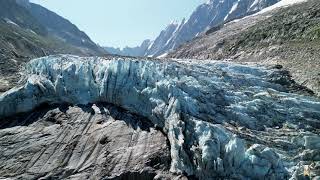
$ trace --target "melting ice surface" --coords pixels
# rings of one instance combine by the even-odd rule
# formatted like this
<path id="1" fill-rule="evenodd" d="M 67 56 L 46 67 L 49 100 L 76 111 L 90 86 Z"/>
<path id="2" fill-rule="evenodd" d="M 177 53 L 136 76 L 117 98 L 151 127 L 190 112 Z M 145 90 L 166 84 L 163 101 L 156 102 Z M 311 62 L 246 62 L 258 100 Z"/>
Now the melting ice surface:
<path id="1" fill-rule="evenodd" d="M 22 112 L 27 112 L 44 103 L 58 103 L 85 104 L 99 102 L 107 102 L 121 107 L 131 112 L 147 117 L 156 126 L 163 129 L 170 142 L 172 163 L 170 171 L 178 173 L 185 173 L 203 179 L 218 177 L 234 177 L 242 179 L 253 178 L 270 178 L 283 179 L 293 176 L 298 170 L 298 159 L 302 158 L 305 152 L 299 149 L 305 149 L 312 152 L 320 148 L 319 128 L 320 116 L 320 103 L 318 99 L 285 92 L 285 88 L 280 85 L 271 82 L 269 78 L 275 76 L 274 70 L 261 67 L 246 66 L 224 62 L 189 60 L 172 60 L 168 61 L 118 58 L 111 59 L 97 58 L 84 58 L 67 55 L 60 55 L 36 59 L 27 64 L 26 69 L 29 78 L 24 86 L 13 89 L 0 96 L 0 117 L 10 116 Z M 290 153 L 286 153 L 283 141 L 290 144 Z M 285 126 L 290 134 L 280 135 Z M 266 139 L 263 132 L 271 132 Z"/>

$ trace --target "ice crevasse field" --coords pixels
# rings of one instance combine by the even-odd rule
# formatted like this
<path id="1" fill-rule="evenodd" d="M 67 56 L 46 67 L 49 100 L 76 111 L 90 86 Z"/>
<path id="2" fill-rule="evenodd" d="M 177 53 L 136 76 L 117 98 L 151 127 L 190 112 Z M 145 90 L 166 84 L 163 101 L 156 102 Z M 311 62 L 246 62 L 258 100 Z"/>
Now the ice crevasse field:
<path id="1" fill-rule="evenodd" d="M 170 172 L 182 172 L 205 179 L 215 177 L 231 177 L 239 175 L 243 178 L 268 178 L 283 179 L 292 177 L 299 169 L 303 162 L 309 164 L 312 160 L 319 164 L 320 142 L 319 132 L 320 108 L 320 102 L 317 98 L 290 92 L 279 82 L 284 78 L 279 69 L 205 60 L 157 60 L 122 58 L 103 58 L 93 57 L 89 58 L 66 55 L 54 55 L 33 60 L 27 64 L 25 71 L 27 79 L 24 85 L 13 89 L 0 96 L 0 117 L 4 118 L 19 113 L 28 112 L 45 103 L 50 104 L 64 103 L 73 104 L 92 104 L 100 102 L 104 102 L 112 104 L 149 119 L 154 126 L 162 130 L 166 135 L 170 143 L 171 165 Z"/>

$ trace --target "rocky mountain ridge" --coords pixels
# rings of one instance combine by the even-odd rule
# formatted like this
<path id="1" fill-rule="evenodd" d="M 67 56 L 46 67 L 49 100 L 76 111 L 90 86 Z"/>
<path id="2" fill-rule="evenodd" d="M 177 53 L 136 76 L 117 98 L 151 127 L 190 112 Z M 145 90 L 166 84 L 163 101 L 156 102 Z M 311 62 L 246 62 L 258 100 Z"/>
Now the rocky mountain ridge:
<path id="1" fill-rule="evenodd" d="M 99 47 L 94 43 L 90 39 L 86 34 L 82 32 L 74 25 L 58 15 L 38 5 L 31 3 L 26 0 L 19 0 L 15 1 L 11 0 L 0 0 L 0 65 L 0 94 L 17 84 L 20 78 L 20 70 L 26 62 L 33 58 L 44 56 L 51 54 L 60 54 L 58 53 L 84 55 L 89 56 L 106 54 L 105 50 Z"/>
<path id="2" fill-rule="evenodd" d="M 170 54 L 169 57 L 182 58 L 211 59 L 220 60 L 229 59 L 233 61 L 245 63 L 255 63 L 267 65 L 279 65 L 289 71 L 296 81 L 312 90 L 317 95 L 319 95 L 320 89 L 320 82 L 319 75 L 320 65 L 318 53 L 319 49 L 319 30 L 318 26 L 319 22 L 319 3 L 313 0 L 309 0 L 287 7 L 275 9 L 270 11 L 252 16 L 228 23 L 222 27 L 214 29 L 206 34 L 186 44 Z"/>
<path id="3" fill-rule="evenodd" d="M 73 24 L 69 21 L 60 16 L 53 12 L 41 6 L 36 4 L 30 3 L 30 5 L 29 10 L 34 17 L 47 29 L 49 35 L 55 37 L 56 37 L 67 43 L 77 47 L 81 47 L 88 50 L 89 52 L 92 51 L 92 55 L 96 54 L 98 55 L 105 54 L 105 53 L 101 47 L 100 47 L 91 40 L 90 37 L 80 30 Z"/>
<path id="4" fill-rule="evenodd" d="M 105 50 L 109 53 L 114 55 L 127 56 L 139 57 L 140 56 L 147 50 L 152 42 L 151 40 L 145 40 L 140 46 L 134 47 L 126 47 L 122 49 L 118 48 L 108 47 L 104 47 Z"/>
<path id="5" fill-rule="evenodd" d="M 163 56 L 173 50 L 177 48 L 181 45 L 191 40 L 212 27 L 214 27 L 229 21 L 235 19 L 249 15 L 259 11 L 276 3 L 280 0 L 216 0 L 209 0 L 209 1 L 198 6 L 188 19 L 181 20 L 183 21 L 179 22 L 170 23 L 158 36 L 144 53 L 139 54 L 139 56 L 147 56 L 154 57 Z"/>

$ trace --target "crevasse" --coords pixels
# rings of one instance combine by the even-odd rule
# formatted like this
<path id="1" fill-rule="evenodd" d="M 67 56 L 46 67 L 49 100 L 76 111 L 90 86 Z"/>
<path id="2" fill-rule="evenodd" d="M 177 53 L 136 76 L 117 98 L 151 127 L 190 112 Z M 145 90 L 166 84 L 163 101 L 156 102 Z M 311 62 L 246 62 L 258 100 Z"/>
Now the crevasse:
<path id="1" fill-rule="evenodd" d="M 10 116 L 22 112 L 27 112 L 44 103 L 52 104 L 57 103 L 84 104 L 99 102 L 107 102 L 121 107 L 131 112 L 147 117 L 156 126 L 162 128 L 170 141 L 172 162 L 170 171 L 178 173 L 185 173 L 203 179 L 218 177 L 269 178 L 284 179 L 292 175 L 297 161 L 288 161 L 281 152 L 262 143 L 253 143 L 238 135 L 231 127 L 242 127 L 256 131 L 281 126 L 286 123 L 297 124 L 303 119 L 317 119 L 320 115 L 320 103 L 318 99 L 285 92 L 285 88 L 280 85 L 270 82 L 270 75 L 274 73 L 273 70 L 261 67 L 247 66 L 224 62 L 189 60 L 172 60 L 168 61 L 137 59 L 114 58 L 110 59 L 100 58 L 85 58 L 68 55 L 59 55 L 36 59 L 27 64 L 26 69 L 28 79 L 25 85 L 11 90 L 0 96 L 0 117 Z M 316 136 L 309 132 L 308 137 Z"/>

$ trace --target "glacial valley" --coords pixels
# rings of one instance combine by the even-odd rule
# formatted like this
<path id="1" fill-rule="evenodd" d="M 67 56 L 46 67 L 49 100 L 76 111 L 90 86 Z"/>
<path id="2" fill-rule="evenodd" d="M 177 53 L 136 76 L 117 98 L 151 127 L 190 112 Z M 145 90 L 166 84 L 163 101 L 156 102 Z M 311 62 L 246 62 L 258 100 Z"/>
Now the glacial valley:
<path id="1" fill-rule="evenodd" d="M 285 71 L 278 67 L 239 64 L 226 61 L 180 59 L 152 59 L 113 57 L 108 58 L 92 57 L 81 57 L 69 55 L 55 55 L 31 60 L 25 67 L 23 85 L 12 89 L 0 95 L 0 163 L 0 177 L 12 179 L 86 179 L 92 176 L 103 179 L 188 179 L 281 179 L 300 178 L 304 175 L 306 167 L 310 168 L 309 172 L 311 177 L 319 178 L 320 170 L 320 99 L 312 95 L 309 90 L 295 83 Z"/>

